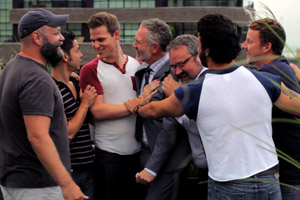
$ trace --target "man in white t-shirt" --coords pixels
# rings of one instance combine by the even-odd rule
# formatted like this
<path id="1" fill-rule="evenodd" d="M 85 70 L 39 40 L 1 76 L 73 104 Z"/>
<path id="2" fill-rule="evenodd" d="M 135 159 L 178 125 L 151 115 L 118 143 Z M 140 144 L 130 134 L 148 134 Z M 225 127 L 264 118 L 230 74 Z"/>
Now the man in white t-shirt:
<path id="1" fill-rule="evenodd" d="M 127 55 L 123 54 L 119 41 L 120 35 L 120 26 L 116 16 L 105 12 L 100 12 L 91 16 L 88 21 L 88 26 L 90 30 L 90 37 L 92 44 L 98 55 L 95 59 L 83 66 L 80 73 L 80 86 L 83 91 L 87 85 L 95 86 L 98 95 L 90 110 L 94 118 L 94 135 L 96 148 L 95 155 L 96 174 L 95 178 L 96 190 L 96 199 L 108 200 L 131 199 L 139 199 L 137 191 L 141 191 L 135 187 L 137 187 L 135 180 L 135 175 L 139 165 L 139 157 L 140 145 L 135 138 L 135 126 L 136 118 L 132 116 L 123 103 L 130 99 L 136 98 L 136 91 L 134 75 L 140 64 L 137 60 Z M 138 98 L 144 104 L 145 98 Z M 153 82 L 149 86 L 155 85 L 157 83 Z"/>

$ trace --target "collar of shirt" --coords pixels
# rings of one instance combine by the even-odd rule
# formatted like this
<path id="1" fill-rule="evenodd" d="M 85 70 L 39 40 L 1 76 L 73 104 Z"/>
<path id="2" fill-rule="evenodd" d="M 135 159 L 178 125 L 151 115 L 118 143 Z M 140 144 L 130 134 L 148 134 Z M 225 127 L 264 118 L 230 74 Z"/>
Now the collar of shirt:
<path id="1" fill-rule="evenodd" d="M 169 61 L 169 54 L 167 53 L 166 55 L 155 62 L 151 65 L 150 66 L 150 67 L 152 71 L 150 72 L 149 81 L 150 82 L 151 82 L 155 74 L 160 70 L 162 66 L 164 66 L 165 63 Z"/>
<path id="2" fill-rule="evenodd" d="M 195 80 L 199 79 L 200 75 L 209 68 L 203 66 L 202 69 L 197 76 Z"/>
<path id="3" fill-rule="evenodd" d="M 150 73 L 149 80 L 149 84 L 153 79 L 154 75 L 158 72 L 165 63 L 169 61 L 169 54 L 167 53 L 166 55 L 155 62 L 151 65 L 150 66 L 150 67 L 152 71 Z M 141 90 L 142 92 L 145 84 L 145 73 L 141 82 Z M 145 68 L 149 65 L 148 64 L 144 62 L 141 67 L 142 68 L 140 69 Z"/>

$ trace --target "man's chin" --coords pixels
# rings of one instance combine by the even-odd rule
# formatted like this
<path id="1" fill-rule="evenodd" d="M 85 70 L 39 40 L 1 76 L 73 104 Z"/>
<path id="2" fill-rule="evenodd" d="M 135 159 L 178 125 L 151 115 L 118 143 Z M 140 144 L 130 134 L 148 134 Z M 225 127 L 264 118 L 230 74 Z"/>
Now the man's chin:
<path id="1" fill-rule="evenodd" d="M 183 84 L 187 84 L 191 82 L 192 80 L 186 77 L 187 78 L 183 78 L 178 81 Z"/>

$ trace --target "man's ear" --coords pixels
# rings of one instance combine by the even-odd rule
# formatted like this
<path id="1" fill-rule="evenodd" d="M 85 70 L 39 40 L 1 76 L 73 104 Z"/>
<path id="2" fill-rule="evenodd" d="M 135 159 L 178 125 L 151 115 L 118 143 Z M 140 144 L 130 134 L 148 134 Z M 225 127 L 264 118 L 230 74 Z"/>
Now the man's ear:
<path id="1" fill-rule="evenodd" d="M 63 61 L 67 63 L 68 62 L 70 57 L 67 53 L 63 53 Z"/>
<path id="2" fill-rule="evenodd" d="M 154 54 L 158 52 L 160 48 L 160 45 L 158 44 L 152 44 L 150 50 L 152 54 Z"/>
<path id="3" fill-rule="evenodd" d="M 43 37 L 40 32 L 36 31 L 33 31 L 31 34 L 31 36 L 33 40 L 33 42 L 37 44 L 38 46 L 42 46 L 43 44 Z"/>
<path id="4" fill-rule="evenodd" d="M 209 55 L 209 49 L 207 47 L 204 51 L 206 57 L 210 56 Z"/>
<path id="5" fill-rule="evenodd" d="M 272 50 L 272 43 L 268 42 L 267 43 L 263 45 L 263 51 L 266 52 L 271 52 Z"/>
<path id="6" fill-rule="evenodd" d="M 119 30 L 115 30 L 114 35 L 113 33 L 113 37 L 117 40 L 119 40 L 120 36 L 120 31 Z"/>

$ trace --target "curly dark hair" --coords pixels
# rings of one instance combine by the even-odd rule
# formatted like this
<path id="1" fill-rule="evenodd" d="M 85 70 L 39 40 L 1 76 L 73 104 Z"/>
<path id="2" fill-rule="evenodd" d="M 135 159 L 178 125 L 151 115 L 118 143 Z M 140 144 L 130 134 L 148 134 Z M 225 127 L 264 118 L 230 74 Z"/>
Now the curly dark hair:
<path id="1" fill-rule="evenodd" d="M 228 18 L 222 15 L 218 14 L 211 14 L 207 15 L 200 19 L 197 25 L 198 33 L 200 37 L 201 46 L 203 51 L 208 48 L 209 50 L 209 55 L 215 63 L 230 63 L 240 53 L 241 47 L 239 41 L 239 37 L 236 30 L 234 23 Z"/>
<path id="2" fill-rule="evenodd" d="M 75 39 L 75 34 L 73 32 L 65 30 L 66 31 L 62 31 L 62 35 L 64 36 L 65 40 L 64 39 L 62 46 L 61 44 L 61 49 L 66 53 L 69 55 L 70 55 L 70 49 L 72 49 L 74 45 L 73 46 L 73 42 Z"/>

